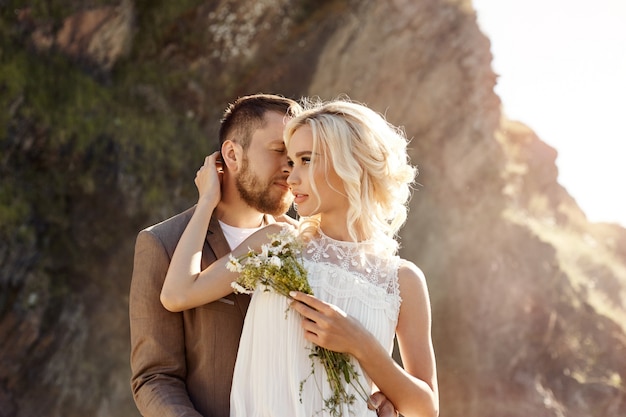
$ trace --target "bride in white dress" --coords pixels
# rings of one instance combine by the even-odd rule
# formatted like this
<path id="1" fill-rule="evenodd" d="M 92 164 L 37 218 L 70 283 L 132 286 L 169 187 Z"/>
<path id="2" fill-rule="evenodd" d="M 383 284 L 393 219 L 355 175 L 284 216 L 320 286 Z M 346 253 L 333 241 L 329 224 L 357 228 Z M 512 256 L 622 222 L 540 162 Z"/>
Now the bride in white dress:
<path id="1" fill-rule="evenodd" d="M 406 206 L 416 171 L 408 162 L 406 137 L 378 114 L 362 105 L 345 101 L 316 104 L 288 122 L 284 133 L 291 170 L 288 180 L 301 221 L 299 232 L 304 242 L 303 261 L 314 296 L 294 292 L 291 299 L 262 288 L 256 289 L 246 316 L 233 378 L 230 415 L 240 417 L 307 417 L 333 415 L 356 416 L 376 415 L 351 384 L 345 387 L 355 398 L 350 404 L 328 404 L 332 393 L 323 367 L 311 354 L 315 345 L 349 355 L 359 377 L 358 383 L 369 393 L 379 389 L 403 416 L 436 416 L 438 412 L 438 394 L 434 353 L 432 345 L 430 304 L 424 276 L 414 264 L 397 256 L 398 245 L 394 237 L 406 219 Z M 188 309 L 216 300 L 232 292 L 231 284 L 238 276 L 226 270 L 227 256 L 201 272 L 198 258 L 194 256 L 219 197 L 214 155 L 207 158 L 196 179 L 200 194 L 198 207 L 173 256 L 161 296 L 164 306 L 173 311 Z M 275 233 L 285 225 L 274 224 L 254 233 L 231 253 L 239 257 L 250 249 L 260 250 L 269 233 Z M 398 341 L 403 367 L 390 358 L 395 335 Z"/>
<path id="2" fill-rule="evenodd" d="M 317 415 L 332 415 L 331 408 L 324 403 L 332 396 L 332 390 L 326 380 L 326 374 L 320 362 L 308 357 L 315 346 L 305 338 L 300 315 L 289 307 L 289 299 L 276 293 L 257 287 L 251 302 L 242 335 L 235 368 L 231 397 L 231 416 L 282 416 L 305 417 Z M 316 297 L 339 308 L 351 317 L 355 318 L 391 353 L 400 303 L 397 278 L 399 258 L 395 256 L 380 256 L 386 249 L 376 242 L 368 241 L 359 243 L 338 241 L 327 236 L 320 230 L 319 235 L 310 240 L 304 251 L 304 265 L 307 270 L 310 284 Z M 363 371 L 357 361 L 352 361 L 360 380 L 353 385 L 346 386 L 349 395 L 354 397 L 352 404 L 336 404 L 333 411 L 345 416 L 376 416 L 375 412 L 368 409 L 366 399 L 354 387 L 365 386 L 369 394 L 372 390 L 372 382 Z"/>

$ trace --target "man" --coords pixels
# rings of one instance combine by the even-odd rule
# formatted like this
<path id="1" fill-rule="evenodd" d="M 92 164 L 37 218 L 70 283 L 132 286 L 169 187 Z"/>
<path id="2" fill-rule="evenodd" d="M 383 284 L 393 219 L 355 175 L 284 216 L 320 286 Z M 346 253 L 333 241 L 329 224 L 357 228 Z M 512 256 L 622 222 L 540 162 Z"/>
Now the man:
<path id="1" fill-rule="evenodd" d="M 162 306 L 159 296 L 172 254 L 194 210 L 190 209 L 140 232 L 136 242 L 134 267 L 130 293 L 130 305 L 132 390 L 137 407 L 144 417 L 214 417 L 229 416 L 229 398 L 235 361 L 249 296 L 233 294 L 198 308 L 172 314 Z M 249 235 L 288 210 L 292 199 L 286 180 L 290 171 L 282 136 L 285 120 L 300 109 L 296 101 L 273 95 L 254 95 L 240 98 L 226 110 L 220 129 L 219 136 L 223 165 L 221 199 L 211 219 L 202 253 L 202 268 L 228 253 Z M 375 407 L 382 403 L 380 416 L 386 408 L 388 415 L 395 415 L 393 407 L 380 393 L 371 399 Z"/>

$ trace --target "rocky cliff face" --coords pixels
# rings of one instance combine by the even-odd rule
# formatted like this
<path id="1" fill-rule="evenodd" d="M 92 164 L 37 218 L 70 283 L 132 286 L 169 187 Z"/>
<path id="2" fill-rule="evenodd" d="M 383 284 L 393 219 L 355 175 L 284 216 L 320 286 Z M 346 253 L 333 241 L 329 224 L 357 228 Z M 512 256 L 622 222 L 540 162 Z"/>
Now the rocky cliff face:
<path id="1" fill-rule="evenodd" d="M 235 96 L 256 92 L 275 92 L 296 98 L 313 95 L 328 99 L 345 94 L 387 115 L 390 122 L 403 126 L 411 140 L 411 157 L 420 167 L 419 183 L 402 236 L 402 255 L 415 261 L 426 273 L 433 301 L 435 346 L 438 360 L 442 416 L 622 416 L 626 409 L 626 231 L 614 225 L 589 224 L 575 202 L 557 182 L 556 153 L 521 123 L 501 119 L 488 41 L 478 28 L 470 0 L 318 1 L 300 0 L 147 2 L 122 0 L 79 2 L 2 2 L 0 29 L 1 174 L 0 197 L 0 416 L 136 416 L 129 389 L 127 299 L 136 231 L 193 203 L 195 194 L 192 179 L 200 155 L 211 152 L 220 112 Z"/>

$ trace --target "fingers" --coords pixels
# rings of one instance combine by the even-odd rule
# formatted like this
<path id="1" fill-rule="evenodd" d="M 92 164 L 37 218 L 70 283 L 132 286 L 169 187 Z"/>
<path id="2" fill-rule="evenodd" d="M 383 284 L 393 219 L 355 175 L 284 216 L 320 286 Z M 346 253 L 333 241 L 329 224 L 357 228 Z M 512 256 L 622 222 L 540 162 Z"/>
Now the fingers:
<path id="1" fill-rule="evenodd" d="M 221 171 L 221 164 L 218 164 L 217 160 L 219 157 L 220 153 L 219 152 L 215 152 L 210 155 L 205 157 L 203 165 L 200 167 L 196 173 L 196 179 L 202 174 L 205 169 L 217 169 L 218 172 Z"/>
<path id="2" fill-rule="evenodd" d="M 377 411 L 377 415 L 380 417 L 397 417 L 398 413 L 395 408 L 391 403 L 391 402 L 388 400 L 378 407 Z"/>
<path id="3" fill-rule="evenodd" d="M 299 292 L 291 292 L 290 296 L 295 300 L 291 303 L 290 307 L 301 315 L 303 319 L 301 325 L 305 333 L 305 338 L 321 347 L 340 352 L 345 352 L 350 353 L 350 343 L 353 343 L 351 332 L 354 332 L 354 326 L 346 313 L 331 304 L 329 304 L 310 295 Z"/>
<path id="4" fill-rule="evenodd" d="M 379 391 L 377 391 L 372 394 L 369 399 L 367 404 L 369 409 L 378 409 L 381 404 L 387 398 Z"/>
<path id="5" fill-rule="evenodd" d="M 397 412 L 394 407 L 392 403 L 388 400 L 384 394 L 378 391 L 371 395 L 368 401 L 368 408 L 377 411 L 378 417 L 397 417 Z"/>
<path id="6" fill-rule="evenodd" d="M 304 304 L 314 309 L 319 311 L 324 308 L 327 304 L 313 296 L 301 292 L 293 291 L 289 293 L 293 299 L 299 301 Z"/>
<path id="7" fill-rule="evenodd" d="M 203 165 L 197 171 L 194 181 L 199 193 L 199 201 L 207 201 L 215 207 L 218 204 L 221 197 L 221 175 L 220 168 L 222 167 L 217 165 L 217 160 L 219 156 L 219 152 L 215 152 L 210 155 L 205 157 Z"/>
<path id="8" fill-rule="evenodd" d="M 291 303 L 290 307 L 300 314 L 305 319 L 305 323 L 303 325 L 306 331 L 317 334 L 317 326 L 321 325 L 327 321 L 328 309 L 328 305 L 315 297 L 301 292 L 292 291 L 289 295 L 295 300 Z M 306 323 L 307 321 L 311 323 Z"/>
<path id="9" fill-rule="evenodd" d="M 321 343 L 318 337 L 321 330 L 319 326 L 324 322 L 325 317 L 316 310 L 313 306 L 313 304 L 323 304 L 316 299 L 316 298 L 300 292 L 291 291 L 290 296 L 295 300 L 289 305 L 292 309 L 300 314 L 303 318 L 302 323 L 302 327 L 305 332 L 305 338 L 310 341 L 319 345 Z"/>
<path id="10" fill-rule="evenodd" d="M 221 152 L 217 151 L 215 152 L 214 152 L 210 155 L 206 157 L 205 156 L 205 161 L 204 166 L 211 167 L 215 166 L 220 153 Z"/>
<path id="11" fill-rule="evenodd" d="M 321 317 L 317 309 L 314 308 L 312 304 L 319 300 L 300 292 L 291 291 L 290 296 L 295 300 L 290 305 L 293 309 L 299 313 L 306 319 L 313 322 L 317 322 Z"/>
<path id="12" fill-rule="evenodd" d="M 217 151 L 210 155 L 206 156 L 203 164 L 196 173 L 198 174 L 204 169 L 202 168 L 212 167 L 216 166 L 216 163 L 220 153 Z"/>

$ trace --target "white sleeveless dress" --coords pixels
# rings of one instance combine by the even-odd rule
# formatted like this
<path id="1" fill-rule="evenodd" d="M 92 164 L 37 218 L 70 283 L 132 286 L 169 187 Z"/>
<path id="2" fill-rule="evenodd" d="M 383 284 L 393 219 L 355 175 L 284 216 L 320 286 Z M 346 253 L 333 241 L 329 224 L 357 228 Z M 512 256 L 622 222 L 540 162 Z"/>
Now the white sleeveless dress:
<path id="1" fill-rule="evenodd" d="M 234 373 L 231 395 L 230 417 L 319 417 L 331 415 L 323 402 L 332 395 L 323 366 L 314 358 L 309 357 L 314 345 L 305 340 L 301 324 L 301 316 L 289 308 L 289 299 L 276 293 L 257 288 L 253 295 L 245 320 Z M 380 342 L 391 354 L 401 299 L 397 275 L 400 259 L 396 256 L 380 257 L 385 252 L 372 241 L 356 243 L 336 241 L 322 234 L 308 243 L 304 253 L 304 265 L 308 272 L 308 279 L 316 297 L 339 307 L 349 315 L 359 320 Z M 347 390 L 357 397 L 353 404 L 340 410 L 344 417 L 375 416 L 375 411 L 368 410 L 366 401 L 349 385 Z M 371 381 L 364 373 L 355 359 L 352 363 L 360 377 L 360 384 L 370 392 L 374 389 Z"/>

